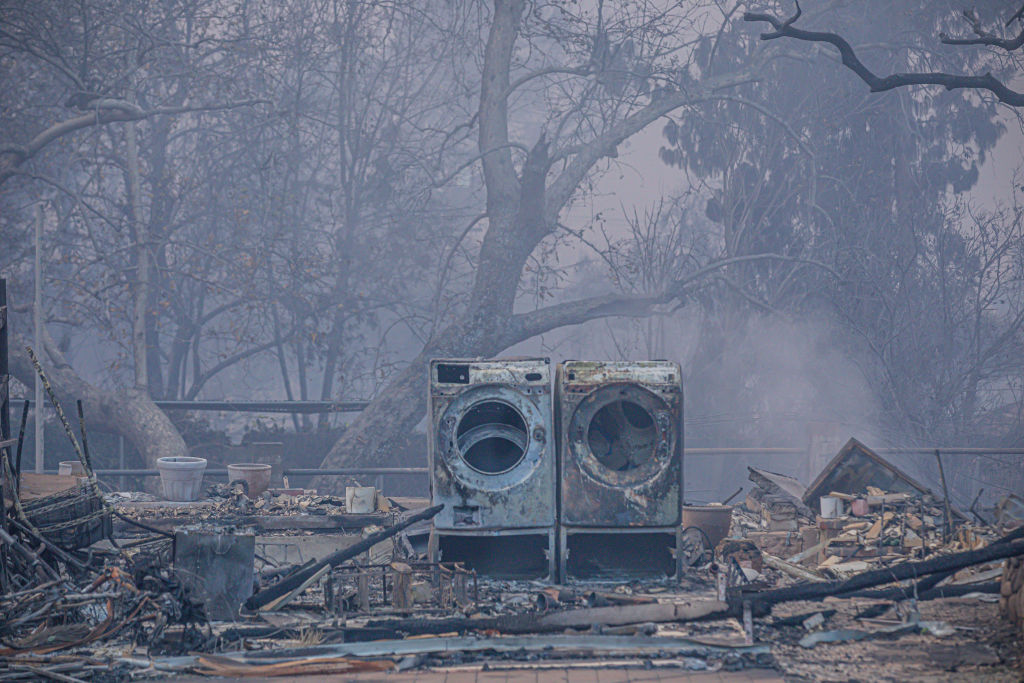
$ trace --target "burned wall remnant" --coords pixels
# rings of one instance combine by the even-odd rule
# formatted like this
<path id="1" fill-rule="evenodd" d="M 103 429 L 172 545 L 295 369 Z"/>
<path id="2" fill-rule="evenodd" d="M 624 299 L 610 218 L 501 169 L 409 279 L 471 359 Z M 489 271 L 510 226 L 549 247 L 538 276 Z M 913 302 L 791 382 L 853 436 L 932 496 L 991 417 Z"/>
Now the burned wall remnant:
<path id="1" fill-rule="evenodd" d="M 491 574 L 555 577 L 555 450 L 551 390 L 550 359 L 544 358 L 504 360 L 433 360 L 429 367 L 428 448 L 432 504 L 446 506 L 433 522 L 437 538 L 435 560 L 460 561 Z M 516 558 L 516 562 L 494 562 L 496 556 Z"/>
<path id="2" fill-rule="evenodd" d="M 818 475 L 803 495 L 803 502 L 813 510 L 819 508 L 819 499 L 833 492 L 856 494 L 871 486 L 892 493 L 904 493 L 927 496 L 934 501 L 942 498 L 886 460 L 855 438 L 851 438 Z M 961 520 L 966 519 L 963 513 L 951 506 L 952 515 Z"/>
<path id="3" fill-rule="evenodd" d="M 560 569 L 563 578 L 593 576 L 616 572 L 678 574 L 680 564 L 675 552 L 678 542 L 682 497 L 683 394 L 680 365 L 667 361 L 607 362 L 569 361 L 559 365 L 556 375 L 560 481 L 559 485 Z"/>

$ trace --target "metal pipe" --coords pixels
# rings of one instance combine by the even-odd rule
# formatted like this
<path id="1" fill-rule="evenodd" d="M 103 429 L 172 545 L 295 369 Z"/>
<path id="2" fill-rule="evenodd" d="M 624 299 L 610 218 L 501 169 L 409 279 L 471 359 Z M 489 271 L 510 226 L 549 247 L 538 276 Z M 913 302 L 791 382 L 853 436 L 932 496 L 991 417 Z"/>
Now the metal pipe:
<path id="1" fill-rule="evenodd" d="M 1024 455 L 1024 449 L 1018 448 L 987 448 L 965 447 L 944 447 L 937 449 L 933 447 L 923 448 L 881 448 L 872 450 L 879 454 L 923 454 L 930 455 L 939 449 L 943 455 Z M 685 455 L 743 455 L 772 454 L 806 454 L 806 449 L 778 447 L 755 448 L 747 447 L 740 448 L 693 448 L 685 449 Z"/>
<path id="2" fill-rule="evenodd" d="M 121 471 L 125 469 L 125 445 L 124 436 L 119 434 L 118 437 L 118 467 Z M 126 478 L 123 474 L 120 478 L 119 487 L 120 490 L 126 490 L 127 483 Z"/>
<path id="3" fill-rule="evenodd" d="M 938 468 L 943 492 L 944 508 L 945 516 L 943 530 L 943 543 L 948 542 L 948 537 L 952 529 L 950 504 L 949 499 L 949 493 L 945 476 L 940 450 L 936 449 L 934 452 L 938 464 Z"/>
<path id="4" fill-rule="evenodd" d="M 9 343 L 9 321 L 7 297 L 7 282 L 6 278 L 0 278 L 0 440 L 6 440 L 11 439 L 10 408 Z"/>
<path id="5" fill-rule="evenodd" d="M 425 467 L 380 467 L 376 468 L 367 467 L 365 468 L 331 468 L 327 469 L 309 468 L 285 468 L 282 473 L 290 475 L 318 475 L 343 476 L 363 474 L 370 475 L 415 474 L 426 474 L 430 471 Z"/>
<path id="6" fill-rule="evenodd" d="M 369 401 L 342 401 L 338 402 L 310 400 L 280 401 L 221 401 L 199 400 L 194 401 L 174 400 L 155 400 L 154 404 L 163 410 L 204 411 L 288 413 L 314 414 L 321 413 L 359 412 L 369 405 Z"/>
<path id="7" fill-rule="evenodd" d="M 34 323 L 33 342 L 36 349 L 42 350 L 43 319 L 42 302 L 42 280 L 41 247 L 43 223 L 43 208 L 40 202 L 36 207 L 36 216 L 34 240 L 34 289 L 33 312 Z M 34 426 L 35 472 L 41 473 L 44 469 L 44 419 L 42 414 L 43 398 L 42 380 L 37 373 L 34 379 L 34 401 L 35 405 Z"/>
<path id="8" fill-rule="evenodd" d="M 22 455 L 27 418 L 29 411 L 29 401 L 25 400 L 19 430 L 18 440 L 15 461 L 15 467 L 14 476 L 16 481 L 15 486 L 19 485 L 22 466 Z"/>
<path id="9" fill-rule="evenodd" d="M 369 401 L 344 401 L 340 402 L 307 400 L 293 401 L 194 401 L 156 400 L 156 405 L 164 410 L 213 411 L 246 412 L 291 413 L 313 414 L 317 413 L 360 412 L 369 405 Z"/>
<path id="10" fill-rule="evenodd" d="M 283 469 L 283 475 L 334 476 L 381 475 L 423 475 L 428 473 L 428 468 L 412 467 L 410 468 L 344 468 L 322 469 L 313 468 Z M 159 471 L 155 469 L 97 469 L 93 471 L 99 476 L 159 476 Z M 205 475 L 227 476 L 227 469 L 223 468 L 205 469 Z M 58 470 L 48 470 L 44 473 L 57 474 Z"/>
<path id="11" fill-rule="evenodd" d="M 715 455 L 734 454 L 738 455 L 745 454 L 806 454 L 807 448 L 771 447 L 758 448 L 754 447 L 739 447 L 737 448 L 684 448 L 684 455 Z"/>

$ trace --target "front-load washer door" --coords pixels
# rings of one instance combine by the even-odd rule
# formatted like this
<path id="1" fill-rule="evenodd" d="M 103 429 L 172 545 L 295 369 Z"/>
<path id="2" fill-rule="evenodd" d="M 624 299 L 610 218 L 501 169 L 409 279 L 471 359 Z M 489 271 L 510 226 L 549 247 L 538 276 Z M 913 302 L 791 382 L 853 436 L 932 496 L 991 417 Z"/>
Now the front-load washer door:
<path id="1" fill-rule="evenodd" d="M 465 490 L 496 491 L 517 486 L 528 480 L 541 465 L 546 454 L 549 439 L 547 417 L 538 409 L 538 400 L 548 400 L 548 396 L 531 387 L 519 388 L 500 385 L 481 385 L 466 390 L 455 397 L 441 415 L 436 432 L 436 450 L 453 476 Z"/>
<path id="2" fill-rule="evenodd" d="M 566 434 L 562 496 L 563 518 L 567 523 L 594 526 L 619 526 L 671 524 L 678 518 L 679 483 L 677 449 L 678 427 L 674 409 L 664 398 L 639 385 L 626 382 L 602 385 L 580 400 L 572 411 Z"/>

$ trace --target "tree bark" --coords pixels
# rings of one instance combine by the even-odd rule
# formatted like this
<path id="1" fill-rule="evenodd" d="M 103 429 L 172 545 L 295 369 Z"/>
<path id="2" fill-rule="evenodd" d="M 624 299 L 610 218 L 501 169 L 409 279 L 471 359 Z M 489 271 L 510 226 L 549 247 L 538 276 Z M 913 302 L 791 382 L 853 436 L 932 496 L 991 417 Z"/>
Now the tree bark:
<path id="1" fill-rule="evenodd" d="M 512 56 L 525 6 L 524 0 L 496 0 L 485 52 L 478 115 L 478 152 L 485 182 L 488 226 L 481 245 L 473 286 L 466 308 L 456 321 L 428 342 L 407 367 L 396 375 L 348 428 L 322 461 L 323 468 L 374 466 L 390 461 L 425 412 L 428 362 L 437 357 L 491 357 L 518 342 L 555 328 L 601 317 L 649 315 L 659 303 L 680 299 L 682 288 L 677 286 L 657 297 L 610 296 L 589 298 L 514 316 L 513 306 L 525 263 L 541 241 L 551 233 L 559 215 L 593 167 L 602 159 L 614 155 L 618 144 L 679 107 L 717 97 L 714 92 L 751 79 L 748 69 L 708 79 L 703 90 L 665 93 L 620 120 L 571 153 L 571 159 L 550 183 L 547 178 L 553 162 L 562 157 L 549 155 L 549 145 L 542 133 L 516 174 L 509 135 L 508 104 Z M 343 484 L 335 478 L 317 477 L 312 484 L 324 490 L 337 490 Z"/>
<path id="2" fill-rule="evenodd" d="M 104 391 L 87 382 L 78 375 L 58 350 L 49 335 L 44 334 L 44 349 L 39 351 L 38 355 L 49 380 L 66 411 L 75 400 L 83 400 L 87 423 L 92 427 L 121 434 L 136 448 L 148 468 L 154 468 L 159 457 L 178 457 L 187 455 L 187 447 L 178 430 L 163 411 L 157 407 L 146 392 L 134 387 L 119 391 Z M 11 373 L 25 384 L 31 385 L 35 372 L 25 350 L 28 341 L 18 335 L 13 335 L 11 346 Z"/>
<path id="3" fill-rule="evenodd" d="M 43 130 L 25 144 L 7 143 L 0 143 L 0 185 L 18 173 L 18 167 L 38 154 L 49 145 L 57 140 L 81 130 L 117 122 L 136 121 L 162 115 L 173 115 L 190 112 L 230 109 L 263 103 L 262 99 L 217 105 L 182 107 L 159 107 L 146 110 L 126 101 L 102 98 L 89 104 L 91 112 L 56 123 Z"/>
<path id="4" fill-rule="evenodd" d="M 147 227 L 142 215 L 141 202 L 141 187 L 136 122 L 132 121 L 126 125 L 127 181 L 131 220 L 133 227 L 136 272 L 132 289 L 133 300 L 132 336 L 135 388 L 149 394 L 146 312 L 149 299 L 149 256 L 148 252 Z"/>

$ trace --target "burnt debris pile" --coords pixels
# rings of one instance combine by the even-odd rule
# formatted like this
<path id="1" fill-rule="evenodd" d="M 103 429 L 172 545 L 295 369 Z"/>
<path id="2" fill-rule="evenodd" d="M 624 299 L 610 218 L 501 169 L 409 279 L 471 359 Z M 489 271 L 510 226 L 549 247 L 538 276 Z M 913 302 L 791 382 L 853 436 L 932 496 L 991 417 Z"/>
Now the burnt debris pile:
<path id="1" fill-rule="evenodd" d="M 343 498 L 272 481 L 258 487 L 208 474 L 196 500 L 177 501 L 138 491 L 100 492 L 84 433 L 67 432 L 82 457 L 70 475 L 21 474 L 2 456 L 0 680 L 122 680 L 187 673 L 234 677 L 294 676 L 429 669 L 444 672 L 620 666 L 713 671 L 758 668 L 809 678 L 867 677 L 865 666 L 894 638 L 921 656 L 903 658 L 921 668 L 886 672 L 897 679 L 958 669 L 1002 673 L 1020 666 L 1024 528 L 1019 499 L 1008 497 L 992 510 L 960 510 L 855 439 L 850 441 L 808 486 L 789 476 L 750 467 L 742 489 L 721 504 L 686 505 L 682 495 L 682 386 L 674 363 L 564 363 L 550 374 L 547 358 L 510 361 L 439 361 L 431 367 L 430 456 L 432 499 L 398 498 L 356 481 Z M 953 647 L 959 660 L 944 663 L 942 652 Z"/>

